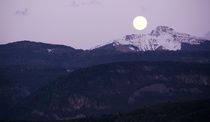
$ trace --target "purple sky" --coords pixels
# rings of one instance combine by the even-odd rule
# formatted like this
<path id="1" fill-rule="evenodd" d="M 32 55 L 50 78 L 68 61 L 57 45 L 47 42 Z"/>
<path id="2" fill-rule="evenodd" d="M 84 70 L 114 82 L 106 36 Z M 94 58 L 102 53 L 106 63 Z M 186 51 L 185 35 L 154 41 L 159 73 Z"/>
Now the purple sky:
<path id="1" fill-rule="evenodd" d="M 140 33 L 147 33 L 159 25 L 164 25 L 169 26 L 180 32 L 187 33 L 198 36 L 204 36 L 210 29 L 210 0 L 0 0 L 0 44 L 5 43 L 23 40 L 39 41 L 49 43 L 68 45 L 77 48 L 87 49 L 95 46 L 101 43 L 121 37 L 127 34 Z M 148 26 L 146 30 L 140 31 L 135 30 L 132 25 L 133 18 L 139 15 L 145 16 L 148 20 Z"/>

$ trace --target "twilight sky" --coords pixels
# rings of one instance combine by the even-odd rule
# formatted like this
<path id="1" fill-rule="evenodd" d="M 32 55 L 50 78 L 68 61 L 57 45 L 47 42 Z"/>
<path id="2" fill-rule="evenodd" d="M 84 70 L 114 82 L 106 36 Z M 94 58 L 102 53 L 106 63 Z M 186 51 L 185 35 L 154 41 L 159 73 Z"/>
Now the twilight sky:
<path id="1" fill-rule="evenodd" d="M 128 34 L 139 33 L 147 33 L 159 25 L 164 25 L 169 26 L 180 32 L 187 33 L 198 36 L 204 36 L 210 29 L 210 0 L 0 0 L 0 44 L 23 40 L 27 40 L 58 44 L 62 44 L 74 47 L 75 48 L 80 48 L 87 49 L 110 40 L 116 39 Z M 133 28 L 132 23 L 134 17 L 140 15 L 145 16 L 148 20 L 148 26 L 146 30 L 142 31 L 138 31 Z"/>

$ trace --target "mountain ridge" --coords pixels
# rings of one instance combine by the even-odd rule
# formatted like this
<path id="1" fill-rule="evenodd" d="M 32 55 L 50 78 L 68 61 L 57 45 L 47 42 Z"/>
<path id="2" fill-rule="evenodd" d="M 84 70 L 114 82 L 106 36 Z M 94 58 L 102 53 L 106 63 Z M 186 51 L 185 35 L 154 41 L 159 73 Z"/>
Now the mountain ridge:
<path id="1" fill-rule="evenodd" d="M 192 45 L 198 45 L 206 41 L 205 39 L 193 36 L 188 34 L 176 32 L 175 30 L 169 27 L 165 26 L 158 26 L 158 27 L 151 31 L 150 33 L 146 34 L 135 34 L 127 35 L 120 39 L 117 39 L 105 45 L 102 45 L 95 48 L 102 48 L 105 46 L 112 44 L 113 48 L 114 48 L 123 52 L 131 52 L 148 51 L 167 50 L 172 51 L 176 51 L 181 50 L 181 46 L 184 42 L 185 43 Z"/>
<path id="2" fill-rule="evenodd" d="M 76 49 L 73 47 L 64 45 L 56 44 L 51 44 L 47 43 L 24 40 L 20 41 L 12 42 L 5 44 L 0 44 L 0 46 L 6 46 L 11 45 L 24 44 L 26 45 L 32 43 L 38 45 L 38 44 L 49 45 L 53 45 L 59 47 L 74 48 L 72 49 L 83 51 L 89 51 L 97 49 L 103 48 L 104 46 L 111 45 L 117 50 L 123 52 L 130 52 L 149 51 L 154 51 L 161 50 L 176 51 L 181 50 L 181 43 L 185 43 L 193 45 L 197 45 L 210 40 L 208 40 L 204 38 L 193 36 L 189 34 L 184 33 L 180 33 L 174 30 L 174 29 L 167 26 L 157 26 L 157 27 L 147 34 L 134 34 L 126 35 L 121 38 L 112 40 L 107 42 L 103 44 L 98 45 L 93 48 L 87 49 L 86 50 L 82 49 Z"/>

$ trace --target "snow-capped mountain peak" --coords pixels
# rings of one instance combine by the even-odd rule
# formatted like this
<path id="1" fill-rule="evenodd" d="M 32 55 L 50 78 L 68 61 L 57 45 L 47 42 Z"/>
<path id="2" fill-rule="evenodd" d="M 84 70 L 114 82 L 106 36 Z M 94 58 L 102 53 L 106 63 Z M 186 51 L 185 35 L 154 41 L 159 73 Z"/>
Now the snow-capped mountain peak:
<path id="1" fill-rule="evenodd" d="M 175 30 L 169 27 L 165 26 L 158 26 L 158 27 L 151 31 L 151 33 L 147 34 L 133 34 L 124 36 L 123 38 L 112 41 L 113 46 L 119 50 L 118 48 L 123 46 L 125 48 L 127 45 L 127 49 L 130 51 L 148 51 L 163 50 L 167 50 L 174 51 L 181 50 L 181 47 L 182 43 L 185 43 L 193 45 L 198 44 L 199 44 L 204 41 L 203 40 L 194 36 L 192 36 L 188 34 L 176 32 Z M 132 45 L 132 49 L 131 47 Z"/>

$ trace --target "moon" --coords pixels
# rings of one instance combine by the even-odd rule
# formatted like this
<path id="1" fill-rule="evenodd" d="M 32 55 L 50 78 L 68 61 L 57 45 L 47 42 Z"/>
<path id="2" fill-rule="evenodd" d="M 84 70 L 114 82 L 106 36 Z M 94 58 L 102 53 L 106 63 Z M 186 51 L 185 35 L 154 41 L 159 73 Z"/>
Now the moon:
<path id="1" fill-rule="evenodd" d="M 136 30 L 143 30 L 147 27 L 148 23 L 146 18 L 142 16 L 139 16 L 135 17 L 133 21 L 133 25 Z"/>

